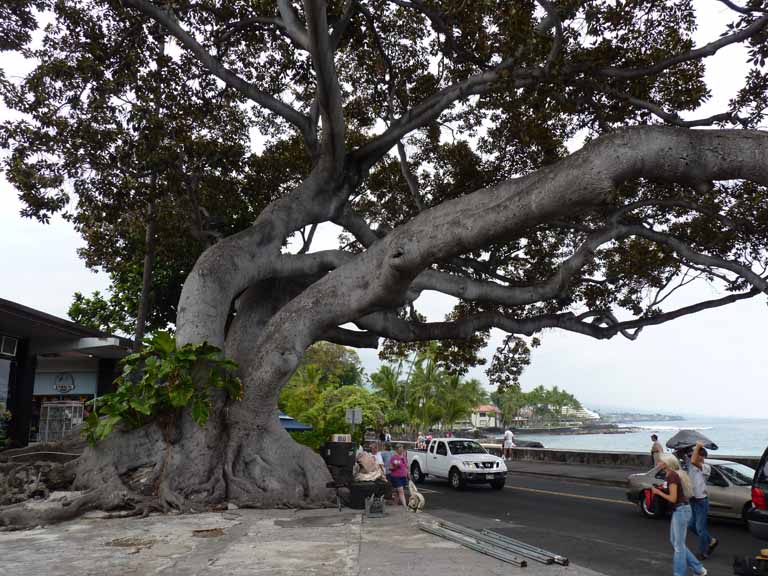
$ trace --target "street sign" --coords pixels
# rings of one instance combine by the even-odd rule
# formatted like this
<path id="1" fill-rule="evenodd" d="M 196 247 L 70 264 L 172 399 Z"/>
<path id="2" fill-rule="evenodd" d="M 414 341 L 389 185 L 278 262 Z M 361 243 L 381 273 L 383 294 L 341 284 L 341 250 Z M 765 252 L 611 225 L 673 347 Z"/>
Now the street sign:
<path id="1" fill-rule="evenodd" d="M 346 409 L 346 422 L 352 424 L 362 424 L 362 407 L 356 407 L 354 408 L 350 408 Z"/>

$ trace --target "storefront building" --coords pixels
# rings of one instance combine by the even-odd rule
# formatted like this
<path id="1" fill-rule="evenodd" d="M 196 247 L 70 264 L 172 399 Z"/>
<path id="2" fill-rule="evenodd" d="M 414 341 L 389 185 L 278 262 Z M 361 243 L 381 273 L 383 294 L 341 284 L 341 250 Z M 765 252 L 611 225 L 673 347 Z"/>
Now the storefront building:
<path id="1" fill-rule="evenodd" d="M 7 433 L 14 447 L 45 440 L 41 435 L 41 416 L 47 418 L 49 406 L 79 407 L 74 416 L 75 420 L 82 417 L 82 403 L 112 391 L 119 359 L 131 352 L 131 340 L 106 334 L 7 300 L 0 299 L 0 413 L 6 410 L 11 412 Z M 66 414 L 73 419 L 72 411 L 69 407 Z"/>

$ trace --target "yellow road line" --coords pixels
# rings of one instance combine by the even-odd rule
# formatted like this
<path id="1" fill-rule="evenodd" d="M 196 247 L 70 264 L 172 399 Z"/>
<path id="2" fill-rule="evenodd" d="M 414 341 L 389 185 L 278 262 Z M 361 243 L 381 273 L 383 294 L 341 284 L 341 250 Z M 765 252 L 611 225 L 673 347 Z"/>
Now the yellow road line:
<path id="1" fill-rule="evenodd" d="M 597 501 L 632 506 L 636 505 L 630 501 L 581 495 L 569 493 L 545 490 L 523 487 L 511 486 L 507 485 L 505 488 L 513 490 L 517 490 L 540 494 L 561 496 L 579 499 Z"/>

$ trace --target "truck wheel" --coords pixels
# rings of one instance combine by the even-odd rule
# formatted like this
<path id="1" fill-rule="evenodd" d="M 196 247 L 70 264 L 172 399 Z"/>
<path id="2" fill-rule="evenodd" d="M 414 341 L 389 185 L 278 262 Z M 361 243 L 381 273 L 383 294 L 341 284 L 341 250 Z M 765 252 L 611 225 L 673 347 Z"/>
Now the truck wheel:
<path id="1" fill-rule="evenodd" d="M 503 479 L 494 480 L 490 482 L 492 488 L 496 490 L 500 490 L 504 488 L 505 484 L 505 478 L 501 478 Z"/>
<path id="2" fill-rule="evenodd" d="M 411 476 L 413 480 L 416 484 L 420 484 L 424 482 L 426 475 L 422 471 L 418 462 L 413 462 L 411 469 Z"/>
<path id="3" fill-rule="evenodd" d="M 456 490 L 463 490 L 465 486 L 465 481 L 463 476 L 460 471 L 456 468 L 451 468 L 449 475 L 449 482 L 452 488 Z"/>

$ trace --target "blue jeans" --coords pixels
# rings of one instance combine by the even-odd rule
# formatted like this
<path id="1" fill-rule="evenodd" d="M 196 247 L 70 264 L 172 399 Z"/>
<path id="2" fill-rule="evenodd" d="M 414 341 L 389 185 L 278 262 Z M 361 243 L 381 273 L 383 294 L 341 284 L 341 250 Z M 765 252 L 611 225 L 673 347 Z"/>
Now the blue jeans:
<path id="1" fill-rule="evenodd" d="M 699 552 L 703 555 L 708 555 L 709 545 L 712 540 L 707 528 L 707 521 L 709 506 L 709 499 L 706 497 L 701 499 L 691 499 L 692 517 L 688 527 L 698 538 Z"/>
<path id="2" fill-rule="evenodd" d="M 670 540 L 674 549 L 673 564 L 673 576 L 686 576 L 688 567 L 692 568 L 695 574 L 701 574 L 703 567 L 699 561 L 690 551 L 686 545 L 686 537 L 688 525 L 692 516 L 691 506 L 687 504 L 676 507 L 672 515 L 670 530 Z"/>

